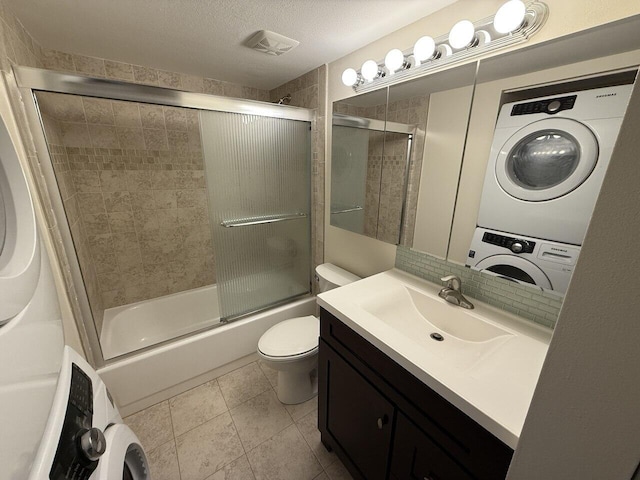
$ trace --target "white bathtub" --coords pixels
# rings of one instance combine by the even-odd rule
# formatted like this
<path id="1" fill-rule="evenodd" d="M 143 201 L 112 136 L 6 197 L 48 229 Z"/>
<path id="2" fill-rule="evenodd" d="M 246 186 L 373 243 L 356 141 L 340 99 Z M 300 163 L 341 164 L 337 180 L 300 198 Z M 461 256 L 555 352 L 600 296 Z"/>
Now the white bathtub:
<path id="1" fill-rule="evenodd" d="M 255 359 L 258 340 L 265 331 L 280 321 L 294 317 L 315 314 L 316 310 L 315 297 L 309 296 L 284 305 L 226 324 L 120 359 L 116 359 L 98 371 L 115 400 L 121 412 L 125 416 L 164 400 Z M 186 307 L 180 313 L 200 310 L 200 306 L 187 300 Z M 185 305 L 180 298 L 181 293 L 154 300 L 159 302 L 168 299 Z M 164 307 L 165 311 L 174 311 L 165 302 Z M 187 298 L 190 291 L 183 295 Z M 142 305 L 140 310 L 147 311 Z M 148 307 L 150 311 L 155 307 Z"/>
<path id="2" fill-rule="evenodd" d="M 108 309 L 104 313 L 100 342 L 104 359 L 109 360 L 121 355 L 125 354 L 200 330 L 220 322 L 220 312 L 216 284 Z"/>

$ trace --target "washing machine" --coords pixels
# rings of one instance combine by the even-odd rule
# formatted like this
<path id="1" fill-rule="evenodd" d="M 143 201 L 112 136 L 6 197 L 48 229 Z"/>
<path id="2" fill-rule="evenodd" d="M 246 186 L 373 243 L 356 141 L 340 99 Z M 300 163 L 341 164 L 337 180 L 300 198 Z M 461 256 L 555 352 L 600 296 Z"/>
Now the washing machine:
<path id="1" fill-rule="evenodd" d="M 64 350 L 62 364 L 50 415 L 36 459 L 30 473 L 29 479 L 35 480 L 45 478 L 52 480 L 74 479 L 81 480 L 145 480 L 150 479 L 147 457 L 139 440 L 132 430 L 124 423 L 105 385 L 98 375 L 84 359 L 67 345 Z"/>
<path id="2" fill-rule="evenodd" d="M 542 290 L 562 295 L 566 292 L 576 263 L 580 252 L 580 247 L 557 242 L 553 242 L 520 235 L 516 236 L 508 233 L 480 228 L 476 228 L 468 255 L 466 265 L 476 270 L 482 271 L 520 284 L 537 287 Z"/>
<path id="3" fill-rule="evenodd" d="M 87 479 L 96 480 L 149 479 L 148 466 L 144 451 L 135 435 L 122 421 L 102 381 L 80 355 L 64 345 L 62 318 L 49 256 L 40 236 L 30 189 L 16 150 L 18 130 L 10 108 L 3 77 L 0 76 L 0 480 L 27 479 Z"/>
<path id="4" fill-rule="evenodd" d="M 502 105 L 496 126 L 483 188 L 477 226 L 517 235 L 576 245 L 582 244 L 627 106 L 633 85 L 619 85 L 533 99 Z"/>

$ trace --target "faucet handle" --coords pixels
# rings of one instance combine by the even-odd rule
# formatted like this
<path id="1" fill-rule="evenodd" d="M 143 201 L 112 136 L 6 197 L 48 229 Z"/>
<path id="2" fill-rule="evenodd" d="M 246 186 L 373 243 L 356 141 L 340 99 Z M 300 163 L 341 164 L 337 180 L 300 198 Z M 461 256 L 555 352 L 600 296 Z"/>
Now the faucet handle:
<path id="1" fill-rule="evenodd" d="M 447 287 L 455 290 L 460 291 L 461 289 L 461 280 L 458 276 L 454 275 L 450 275 L 441 278 L 441 281 L 446 282 L 447 282 Z"/>

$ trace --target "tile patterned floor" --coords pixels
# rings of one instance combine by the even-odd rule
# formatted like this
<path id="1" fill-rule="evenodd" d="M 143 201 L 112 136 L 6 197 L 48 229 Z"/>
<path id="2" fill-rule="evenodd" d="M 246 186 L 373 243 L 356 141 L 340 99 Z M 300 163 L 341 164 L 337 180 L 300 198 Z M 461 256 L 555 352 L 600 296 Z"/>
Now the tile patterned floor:
<path id="1" fill-rule="evenodd" d="M 301 405 L 282 405 L 276 397 L 277 372 L 258 361 L 243 367 L 128 417 L 124 420 L 137 434 L 148 453 L 153 480 L 351 480 L 352 478 L 335 455 L 327 451 L 321 443 L 317 423 L 317 397 Z"/>

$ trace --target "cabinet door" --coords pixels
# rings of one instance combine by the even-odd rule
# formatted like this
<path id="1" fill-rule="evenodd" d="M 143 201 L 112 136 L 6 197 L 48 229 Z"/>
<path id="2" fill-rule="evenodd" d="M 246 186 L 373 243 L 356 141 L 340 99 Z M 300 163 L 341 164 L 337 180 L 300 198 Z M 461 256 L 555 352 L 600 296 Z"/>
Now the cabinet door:
<path id="1" fill-rule="evenodd" d="M 402 414 L 398 412 L 396 424 L 396 432 L 391 462 L 392 478 L 418 480 L 473 480 L 473 477 L 442 449 L 426 434 L 419 429 Z"/>
<path id="2" fill-rule="evenodd" d="M 321 417 L 326 422 L 324 429 L 347 455 L 352 463 L 367 480 L 382 480 L 387 478 L 387 474 L 394 414 L 394 406 L 347 362 L 325 343 L 320 341 L 320 355 L 321 369 L 324 373 L 322 389 L 323 400 L 321 405 L 327 410 Z"/>

